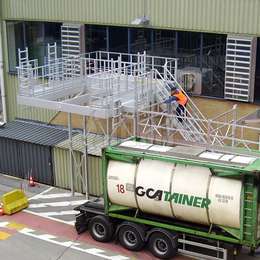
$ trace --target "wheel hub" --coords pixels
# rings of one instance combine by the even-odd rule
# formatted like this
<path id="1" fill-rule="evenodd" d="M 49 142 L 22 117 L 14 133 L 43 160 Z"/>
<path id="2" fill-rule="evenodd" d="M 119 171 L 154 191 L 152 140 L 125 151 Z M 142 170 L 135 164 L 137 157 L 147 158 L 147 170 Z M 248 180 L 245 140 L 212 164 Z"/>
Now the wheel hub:
<path id="1" fill-rule="evenodd" d="M 156 250 L 158 254 L 163 254 L 167 252 L 168 248 L 168 246 L 166 242 L 162 239 L 157 239 L 155 242 L 155 250 Z"/>
<path id="2" fill-rule="evenodd" d="M 93 234 L 94 232 L 96 236 L 102 238 L 105 234 L 105 228 L 102 224 L 98 223 L 96 223 L 93 227 Z"/>
<path id="3" fill-rule="evenodd" d="M 124 237 L 125 243 L 126 243 L 130 246 L 134 246 L 137 242 L 137 239 L 135 234 L 133 234 L 135 233 L 131 231 L 127 231 L 124 233 Z"/>

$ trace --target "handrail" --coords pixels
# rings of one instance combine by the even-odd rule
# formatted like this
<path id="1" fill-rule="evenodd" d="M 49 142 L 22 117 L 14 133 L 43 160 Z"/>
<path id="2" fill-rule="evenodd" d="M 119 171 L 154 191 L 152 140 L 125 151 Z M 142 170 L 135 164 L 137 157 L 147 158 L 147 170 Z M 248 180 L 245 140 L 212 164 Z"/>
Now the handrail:
<path id="1" fill-rule="evenodd" d="M 191 112 L 193 117 L 201 119 L 206 120 L 205 116 L 204 116 L 195 104 L 187 94 L 180 84 L 178 83 L 176 79 L 171 73 L 168 69 L 169 63 L 170 62 L 166 62 L 164 66 L 164 75 L 166 78 L 166 83 L 168 79 L 168 77 L 170 77 L 170 81 L 173 81 L 176 86 L 182 91 L 185 93 L 188 100 L 187 105 L 187 107 L 191 109 Z M 210 125 L 209 124 L 205 124 L 202 120 L 201 123 L 202 124 L 198 124 L 200 128 L 203 132 L 207 131 L 212 130 Z M 223 144 L 220 139 L 216 137 L 215 139 L 221 144 Z M 189 111 L 189 109 L 185 108 L 185 110 Z"/>

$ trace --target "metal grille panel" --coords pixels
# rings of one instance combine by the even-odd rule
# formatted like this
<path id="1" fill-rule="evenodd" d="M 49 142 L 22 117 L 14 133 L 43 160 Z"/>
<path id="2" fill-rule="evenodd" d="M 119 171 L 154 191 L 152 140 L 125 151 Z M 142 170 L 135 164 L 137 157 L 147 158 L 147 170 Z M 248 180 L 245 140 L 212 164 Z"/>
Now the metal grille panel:
<path id="1" fill-rule="evenodd" d="M 234 37 L 230 36 L 227 37 L 226 58 L 225 88 L 225 98 L 235 100 L 249 102 L 247 101 L 253 101 L 254 73 L 255 71 L 255 63 L 254 56 L 256 49 L 256 43 L 255 38 Z"/>
<path id="2" fill-rule="evenodd" d="M 61 41 L 62 53 L 62 57 L 64 60 L 64 66 L 63 68 L 65 77 L 70 78 L 70 77 L 74 77 L 76 75 L 80 75 L 80 68 L 79 57 L 81 52 L 80 35 L 80 31 L 81 25 L 77 24 L 63 24 L 61 27 Z"/>

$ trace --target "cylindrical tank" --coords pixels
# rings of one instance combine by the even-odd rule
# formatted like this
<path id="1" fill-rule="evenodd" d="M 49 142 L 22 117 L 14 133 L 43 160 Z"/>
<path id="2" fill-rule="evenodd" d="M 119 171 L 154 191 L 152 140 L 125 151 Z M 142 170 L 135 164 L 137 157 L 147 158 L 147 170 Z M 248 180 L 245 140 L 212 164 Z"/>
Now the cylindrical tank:
<path id="1" fill-rule="evenodd" d="M 193 222 L 206 225 L 215 224 L 229 227 L 240 228 L 240 210 L 242 182 L 239 180 L 213 176 L 209 168 L 179 164 L 153 160 L 145 160 L 140 161 L 138 164 L 134 164 L 116 161 L 111 160 L 108 165 L 107 178 L 108 195 L 111 202 L 115 204 L 137 208 L 144 212 L 163 216 L 176 218 L 181 220 Z"/>

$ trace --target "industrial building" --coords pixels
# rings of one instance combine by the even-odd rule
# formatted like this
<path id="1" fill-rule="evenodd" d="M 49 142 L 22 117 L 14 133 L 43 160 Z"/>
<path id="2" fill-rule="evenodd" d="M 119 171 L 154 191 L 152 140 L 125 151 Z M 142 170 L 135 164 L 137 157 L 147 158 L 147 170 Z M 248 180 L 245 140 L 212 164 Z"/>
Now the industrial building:
<path id="1" fill-rule="evenodd" d="M 147 94 L 149 85 L 156 86 L 151 93 L 157 97 L 157 102 L 163 102 L 167 93 L 157 88 L 169 80 L 177 82 L 189 96 L 188 116 L 190 120 L 185 127 L 177 126 L 177 134 L 187 142 L 192 141 L 221 145 L 224 143 L 258 147 L 259 142 L 258 121 L 259 114 L 256 110 L 260 99 L 260 0 L 234 0 L 230 1 L 204 0 L 166 0 L 162 1 L 150 0 L 65 0 L 61 1 L 55 0 L 0 0 L 0 73 L 1 95 L 1 120 L 8 124 L 16 119 L 39 121 L 46 124 L 68 126 L 83 129 L 81 133 L 68 132 L 68 137 L 51 144 L 53 163 L 53 169 L 61 169 L 62 161 L 67 162 L 76 157 L 86 159 L 90 153 L 97 166 L 88 172 L 97 174 L 101 166 L 97 159 L 101 154 L 101 147 L 115 138 L 121 138 L 138 134 L 131 129 L 137 125 L 142 128 L 141 133 L 149 133 L 150 138 L 158 139 L 167 136 L 168 140 L 173 136 L 166 131 L 174 129 L 169 124 L 161 126 L 158 122 L 167 124 L 172 121 L 165 114 L 161 114 L 162 105 L 156 113 L 151 104 L 154 100 Z M 95 84 L 100 85 L 112 92 L 113 101 L 105 98 L 97 103 L 94 99 L 102 94 Z M 136 118 L 136 101 L 145 107 L 150 106 L 150 112 L 139 107 L 142 120 L 134 123 L 129 122 L 129 118 Z M 88 166 L 78 159 L 76 170 L 83 176 Z M 54 184 L 68 188 L 69 180 L 65 181 L 58 177 L 53 176 Z M 98 181 L 89 186 L 93 195 L 101 195 Z M 82 90 L 82 86 L 92 86 L 91 93 L 87 101 Z M 116 112 L 122 104 L 124 115 L 128 114 L 128 119 L 117 116 Z M 145 93 L 142 97 L 135 90 L 137 85 Z M 90 142 L 85 142 L 93 132 L 97 136 Z M 67 179 L 72 166 L 64 167 Z M 87 108 L 80 103 L 83 99 L 89 103 Z M 77 139 L 77 148 L 73 147 L 73 139 Z M 206 120 L 214 117 L 213 125 Z M 233 126 L 240 120 L 244 125 Z M 123 99 L 121 94 L 127 92 L 128 96 Z M 118 107 L 111 108 L 119 100 Z M 99 148 L 91 151 L 91 146 Z M 62 149 L 70 152 L 62 152 L 57 149 Z M 81 186 L 77 191 L 84 191 Z M 244 141 L 247 137 L 252 141 Z M 78 135 L 84 138 L 74 138 Z M 88 121 L 91 116 L 94 120 Z"/>

